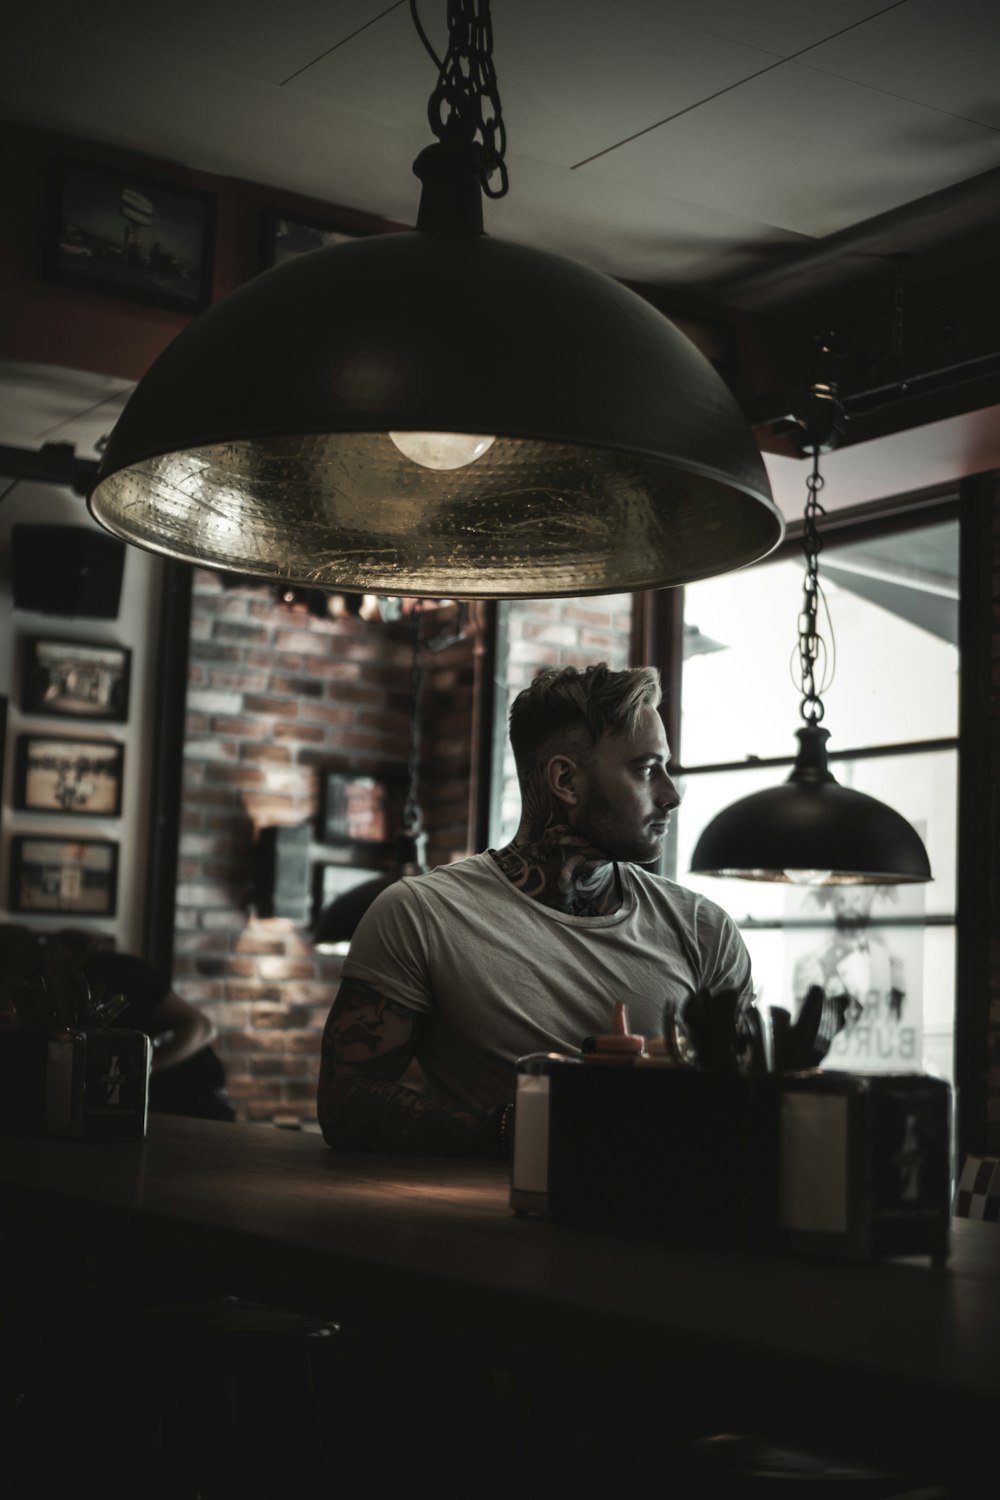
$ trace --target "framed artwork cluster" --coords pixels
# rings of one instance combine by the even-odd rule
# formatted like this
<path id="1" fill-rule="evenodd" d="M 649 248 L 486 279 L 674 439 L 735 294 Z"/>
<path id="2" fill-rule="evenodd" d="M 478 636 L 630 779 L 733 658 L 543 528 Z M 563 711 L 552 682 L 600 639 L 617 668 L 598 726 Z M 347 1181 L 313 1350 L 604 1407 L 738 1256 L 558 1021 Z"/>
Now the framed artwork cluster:
<path id="1" fill-rule="evenodd" d="M 48 162 L 42 242 L 42 269 L 48 281 L 194 315 L 212 302 L 217 199 L 214 194 L 122 166 L 102 164 L 59 154 Z M 308 251 L 356 238 L 372 231 L 271 206 L 261 213 L 259 268 L 266 271 Z"/>
<path id="2" fill-rule="evenodd" d="M 125 748 L 122 742 L 88 733 L 94 723 L 125 723 L 128 717 L 131 650 L 113 643 L 30 636 L 22 642 L 21 707 L 24 714 L 62 722 L 55 728 L 18 733 L 15 746 L 13 804 L 18 811 L 65 820 L 118 819 L 122 812 Z M 17 834 L 11 842 L 10 907 L 14 912 L 66 914 L 75 917 L 106 917 L 116 914 L 119 844 L 113 839 L 40 833 Z"/>

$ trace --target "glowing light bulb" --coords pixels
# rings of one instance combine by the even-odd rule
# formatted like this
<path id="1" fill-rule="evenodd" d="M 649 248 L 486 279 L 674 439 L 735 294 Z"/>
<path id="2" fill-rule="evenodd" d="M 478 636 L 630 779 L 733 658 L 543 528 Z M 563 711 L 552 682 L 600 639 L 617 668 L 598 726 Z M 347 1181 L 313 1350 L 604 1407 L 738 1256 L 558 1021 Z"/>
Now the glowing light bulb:
<path id="1" fill-rule="evenodd" d="M 450 470 L 467 466 L 483 456 L 496 440 L 494 436 L 444 432 L 390 432 L 389 437 L 402 454 L 418 465 L 435 470 Z"/>
<path id="2" fill-rule="evenodd" d="M 832 873 L 832 870 L 798 869 L 784 869 L 783 874 L 790 883 L 800 886 L 818 886 L 826 884 L 829 880 Z"/>

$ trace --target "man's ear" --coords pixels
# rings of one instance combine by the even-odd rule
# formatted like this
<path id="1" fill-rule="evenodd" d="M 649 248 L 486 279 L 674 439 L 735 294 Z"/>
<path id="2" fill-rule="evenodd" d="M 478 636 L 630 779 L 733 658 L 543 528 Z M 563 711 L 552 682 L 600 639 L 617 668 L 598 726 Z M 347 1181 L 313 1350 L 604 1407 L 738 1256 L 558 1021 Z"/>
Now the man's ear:
<path id="1" fill-rule="evenodd" d="M 579 799 L 580 783 L 580 768 L 577 762 L 565 755 L 559 754 L 550 758 L 545 767 L 545 781 L 548 789 L 555 800 L 568 807 L 576 806 Z"/>

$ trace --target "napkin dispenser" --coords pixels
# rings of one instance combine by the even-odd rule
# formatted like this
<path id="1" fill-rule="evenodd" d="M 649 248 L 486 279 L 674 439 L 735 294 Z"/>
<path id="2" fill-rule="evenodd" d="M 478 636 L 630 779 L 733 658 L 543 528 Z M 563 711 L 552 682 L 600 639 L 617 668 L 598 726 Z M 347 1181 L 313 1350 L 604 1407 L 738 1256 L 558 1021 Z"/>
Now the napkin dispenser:
<path id="1" fill-rule="evenodd" d="M 554 1221 L 594 1230 L 636 1234 L 688 1247 L 822 1255 L 863 1261 L 897 1255 L 928 1255 L 938 1262 L 946 1257 L 950 1207 L 950 1089 L 942 1081 L 920 1075 L 859 1075 L 814 1071 L 795 1075 L 714 1073 L 670 1067 L 598 1067 L 554 1059 L 548 1065 L 547 1215 Z"/>
<path id="2" fill-rule="evenodd" d="M 831 1071 L 789 1076 L 783 1080 L 779 1114 L 777 1231 L 780 1244 L 789 1250 L 858 1260 L 907 1255 L 929 1255 L 938 1264 L 947 1259 L 951 1206 L 951 1089 L 942 1080 L 919 1074 L 855 1074 Z"/>

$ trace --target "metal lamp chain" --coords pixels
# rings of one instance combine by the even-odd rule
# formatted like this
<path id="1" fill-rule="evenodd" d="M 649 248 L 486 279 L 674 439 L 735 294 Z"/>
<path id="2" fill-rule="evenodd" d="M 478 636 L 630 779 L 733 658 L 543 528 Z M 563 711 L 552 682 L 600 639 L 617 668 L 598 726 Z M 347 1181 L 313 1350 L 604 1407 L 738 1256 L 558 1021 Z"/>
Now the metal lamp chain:
<path id="1" fill-rule="evenodd" d="M 819 449 L 813 452 L 813 468 L 806 482 L 808 492 L 804 515 L 803 545 L 806 558 L 806 572 L 803 587 L 803 603 L 798 622 L 799 675 L 802 698 L 800 714 L 807 723 L 819 725 L 824 715 L 824 708 L 816 682 L 817 668 L 823 655 L 823 642 L 818 630 L 818 611 L 821 594 L 818 572 L 818 563 L 822 542 L 817 525 L 817 518 L 826 514 L 818 499 L 818 493 L 825 483 L 819 472 Z"/>
<path id="2" fill-rule="evenodd" d="M 508 175 L 505 160 L 506 136 L 492 55 L 493 39 L 489 0 L 448 0 L 447 15 L 449 42 L 444 61 L 437 56 L 420 21 L 415 0 L 410 0 L 411 14 L 420 39 L 438 69 L 438 81 L 428 101 L 428 118 L 432 132 L 440 140 L 479 141 L 482 157 L 481 186 L 489 198 L 503 197 L 508 189 Z M 498 187 L 490 187 L 489 178 L 499 173 Z"/>
<path id="3" fill-rule="evenodd" d="M 423 829 L 422 811 L 419 802 L 420 718 L 424 676 L 421 660 L 421 650 L 422 644 L 418 614 L 414 616 L 413 649 L 411 673 L 411 691 L 412 703 L 408 755 L 408 782 L 402 817 L 402 826 L 405 833 L 412 836 L 419 835 Z"/>

